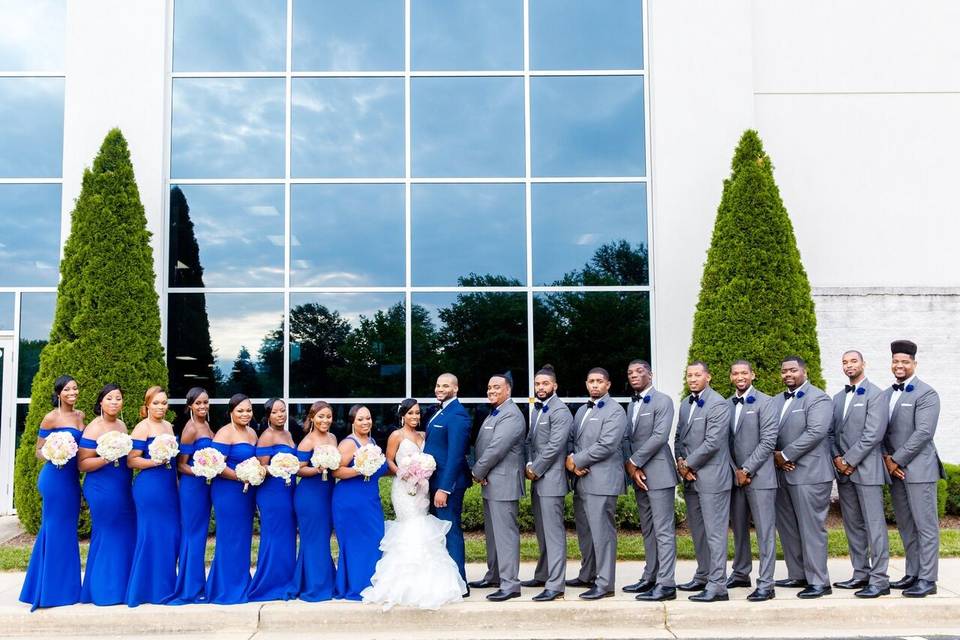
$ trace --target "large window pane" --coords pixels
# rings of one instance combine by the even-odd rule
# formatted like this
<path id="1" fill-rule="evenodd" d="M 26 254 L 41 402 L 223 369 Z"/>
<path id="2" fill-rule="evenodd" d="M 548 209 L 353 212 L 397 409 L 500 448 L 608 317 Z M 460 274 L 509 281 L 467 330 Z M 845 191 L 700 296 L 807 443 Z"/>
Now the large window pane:
<path id="1" fill-rule="evenodd" d="M 639 69 L 643 67 L 642 0 L 594 0 L 587 2 L 580 0 L 530 0 L 531 64 L 534 69 L 554 70 L 561 69 Z"/>
<path id="2" fill-rule="evenodd" d="M 3 36 L 0 40 L 0 71 L 58 71 L 64 68 L 65 24 L 66 0 L 0 0 L 0 25 L 3 25 Z"/>
<path id="3" fill-rule="evenodd" d="M 283 177 L 285 171 L 284 114 L 284 80 L 280 78 L 181 78 L 174 79 L 171 178 L 254 178 Z"/>
<path id="4" fill-rule="evenodd" d="M 292 172 L 295 177 L 404 177 L 404 82 L 402 78 L 297 78 L 293 82 L 292 145 Z"/>
<path id="5" fill-rule="evenodd" d="M 40 352 L 48 342 L 55 312 L 56 293 L 24 293 L 21 297 L 20 333 L 18 359 L 18 397 L 30 397 L 33 378 L 39 369 Z"/>
<path id="6" fill-rule="evenodd" d="M 414 0 L 412 4 L 412 66 L 414 70 L 518 70 L 523 68 L 523 0 Z"/>
<path id="7" fill-rule="evenodd" d="M 14 319 L 15 301 L 13 293 L 0 293 L 0 331 L 12 331 L 14 327 Z"/>
<path id="8" fill-rule="evenodd" d="M 514 379 L 513 397 L 521 399 L 528 395 L 527 344 L 527 302 L 525 293 L 463 293 L 430 293 L 414 294 L 412 300 L 413 395 L 418 396 L 431 396 L 437 376 L 444 372 L 453 372 L 459 378 L 459 394 L 463 397 L 484 397 L 490 375 L 509 371 Z"/>
<path id="9" fill-rule="evenodd" d="M 298 184 L 291 186 L 291 285 L 299 286 L 402 286 L 405 282 L 404 188 L 401 184 L 370 185 L 366 184 L 329 185 Z"/>
<path id="10" fill-rule="evenodd" d="M 532 184 L 533 273 L 535 285 L 561 284 L 566 286 L 583 285 L 645 285 L 649 283 L 648 270 L 646 185 L 641 183 L 620 184 L 612 183 L 579 183 L 575 184 Z"/>
<path id="11" fill-rule="evenodd" d="M 539 365 L 548 362 L 554 365 L 558 378 L 563 384 L 559 392 L 562 396 L 586 396 L 585 380 L 590 369 L 597 366 L 606 368 L 611 376 L 611 395 L 625 395 L 627 390 L 626 371 L 628 362 L 638 358 L 650 361 L 650 322 L 649 297 L 646 292 L 594 292 L 590 293 L 566 293 L 534 294 L 534 322 L 535 360 Z"/>
<path id="12" fill-rule="evenodd" d="M 322 2 L 314 0 L 295 0 L 293 12 L 293 69 L 299 71 L 401 71 L 404 67 L 404 0 L 398 0 L 329 0 Z"/>
<path id="13" fill-rule="evenodd" d="M 284 193 L 282 185 L 181 185 L 172 187 L 170 201 L 170 286 L 196 287 L 283 286 L 284 240 Z"/>
<path id="14" fill-rule="evenodd" d="M 414 286 L 520 286 L 526 282 L 525 206 L 524 185 L 518 184 L 415 184 L 412 193 L 412 278 Z"/>
<path id="15" fill-rule="evenodd" d="M 412 92 L 412 168 L 415 176 L 434 177 L 511 177 L 524 175 L 524 91 L 522 78 L 504 77 L 482 77 L 478 78 L 414 78 Z"/>
<path id="16" fill-rule="evenodd" d="M 405 384 L 405 307 L 403 294 L 298 294 L 291 297 L 290 323 L 290 392 L 293 397 L 354 397 L 403 396 Z"/>
<path id="17" fill-rule="evenodd" d="M 0 77 L 0 177 L 60 177 L 62 172 L 63 126 L 64 112 L 64 78 Z"/>
<path id="18" fill-rule="evenodd" d="M 643 78 L 639 76 L 608 76 L 604 77 L 537 77 L 531 79 L 532 144 L 532 171 L 535 176 L 642 176 L 646 174 L 645 157 Z"/>
<path id="19" fill-rule="evenodd" d="M 241 392 L 255 398 L 281 395 L 282 391 L 283 294 L 231 294 L 170 293 L 169 297 L 167 354 L 172 396 L 182 398 L 191 386 L 204 386 L 214 396 L 228 397 L 234 393 Z"/>
<path id="20" fill-rule="evenodd" d="M 61 211 L 61 186 L 57 184 L 0 184 L 0 271 L 0 286 L 56 286 L 58 281 Z"/>
<path id="21" fill-rule="evenodd" d="M 286 35 L 286 0 L 274 0 L 176 0 L 174 15 L 174 71 L 283 71 L 285 67 Z"/>

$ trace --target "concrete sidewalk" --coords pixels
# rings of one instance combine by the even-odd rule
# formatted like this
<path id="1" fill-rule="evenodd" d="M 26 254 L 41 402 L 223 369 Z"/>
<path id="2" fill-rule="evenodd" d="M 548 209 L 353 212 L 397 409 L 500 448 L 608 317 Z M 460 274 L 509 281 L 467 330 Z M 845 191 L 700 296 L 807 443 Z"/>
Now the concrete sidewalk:
<path id="1" fill-rule="evenodd" d="M 576 596 L 582 589 L 568 589 L 566 600 L 547 603 L 529 601 L 540 589 L 525 589 L 522 598 L 498 604 L 485 600 L 486 591 L 476 590 L 466 601 L 431 612 L 398 607 L 384 614 L 372 606 L 336 601 L 323 603 L 283 602 L 259 603 L 232 606 L 196 605 L 173 607 L 146 605 L 135 608 L 77 605 L 33 612 L 17 601 L 23 573 L 0 573 L 0 636 L 69 637 L 168 634 L 222 639 L 247 638 L 262 640 L 285 638 L 415 639 L 626 638 L 828 637 L 867 635 L 900 636 L 945 635 L 960 636 L 960 559 L 943 559 L 940 564 L 939 594 L 918 600 L 904 598 L 898 593 L 872 601 L 859 600 L 849 591 L 834 589 L 834 595 L 808 602 L 795 598 L 796 590 L 778 589 L 776 600 L 760 603 L 746 602 L 747 589 L 731 589 L 731 601 L 711 604 L 691 603 L 680 592 L 676 601 L 664 603 L 642 603 L 619 591 L 619 587 L 639 578 L 642 562 L 622 562 L 618 564 L 618 596 L 596 602 L 580 601 Z M 849 579 L 851 572 L 847 559 L 834 559 L 830 563 L 831 580 Z M 694 573 L 694 561 L 682 561 L 678 563 L 677 581 L 687 581 Z M 891 577 L 898 578 L 903 574 L 903 559 L 891 560 Z M 486 567 L 476 564 L 468 566 L 468 578 L 480 579 Z M 522 565 L 521 578 L 531 577 L 533 563 Z M 576 575 L 577 564 L 568 564 L 568 576 Z M 778 563 L 778 578 L 784 570 Z"/>

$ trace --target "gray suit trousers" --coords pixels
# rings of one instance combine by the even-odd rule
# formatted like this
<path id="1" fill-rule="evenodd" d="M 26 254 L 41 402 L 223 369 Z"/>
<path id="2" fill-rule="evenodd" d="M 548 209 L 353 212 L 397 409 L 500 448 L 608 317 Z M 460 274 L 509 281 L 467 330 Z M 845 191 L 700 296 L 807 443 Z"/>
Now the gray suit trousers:
<path id="1" fill-rule="evenodd" d="M 501 590 L 510 593 L 519 592 L 521 587 L 519 582 L 520 542 L 518 519 L 519 501 L 498 501 L 483 499 L 484 515 L 484 528 L 487 550 L 487 562 L 488 570 L 484 578 L 489 582 L 499 583 Z"/>
<path id="2" fill-rule="evenodd" d="M 642 491 L 634 487 L 635 496 L 643 539 L 646 560 L 642 581 L 654 582 L 663 587 L 675 587 L 676 535 L 674 509 L 675 487 Z"/>
<path id="3" fill-rule="evenodd" d="M 892 500 L 899 532 L 903 541 L 906 558 L 906 574 L 934 582 L 938 579 L 939 525 L 937 507 L 937 483 L 907 483 L 894 478 L 891 488 Z"/>
<path id="4" fill-rule="evenodd" d="M 837 482 L 843 523 L 848 542 L 848 547 L 855 580 L 869 580 L 869 584 L 884 588 L 889 586 L 888 566 L 889 560 L 889 544 L 883 506 L 883 485 L 862 485 L 851 482 Z"/>
<path id="5" fill-rule="evenodd" d="M 564 523 L 564 496 L 540 496 L 537 487 L 537 483 L 533 482 L 531 493 L 531 504 L 537 540 L 540 553 L 534 575 L 535 579 L 545 582 L 545 589 L 564 592 L 565 588 L 566 550 L 566 535 Z"/>
<path id="6" fill-rule="evenodd" d="M 687 517 L 694 543 L 698 567 L 694 579 L 698 581 L 706 581 L 708 593 L 721 595 L 727 593 L 726 582 L 727 532 L 730 510 L 730 491 L 725 491 L 718 493 L 701 493 L 694 491 L 685 491 L 687 506 Z"/>
<path id="7" fill-rule="evenodd" d="M 812 484 L 781 486 L 777 491 L 777 530 L 780 536 L 788 571 L 788 577 L 794 579 L 805 579 L 810 585 L 821 586 L 829 586 L 830 582 L 827 567 L 827 535 L 825 523 L 831 494 L 832 481 Z"/>
<path id="8" fill-rule="evenodd" d="M 573 500 L 576 530 L 579 550 L 581 555 L 581 564 L 578 579 L 584 582 L 593 582 L 597 576 L 596 562 L 592 537 L 586 511 L 583 494 L 574 492 Z"/>
<path id="9" fill-rule="evenodd" d="M 749 579 L 752 567 L 752 551 L 750 537 L 750 523 L 751 517 L 756 530 L 759 554 L 759 569 L 757 581 L 757 589 L 773 589 L 776 554 L 775 527 L 777 489 L 756 489 L 749 487 L 734 487 L 731 493 L 731 524 L 734 540 L 734 557 L 732 565 L 732 577 L 739 579 Z"/>
<path id="10" fill-rule="evenodd" d="M 594 562 L 596 570 L 595 579 L 597 589 L 601 591 L 613 591 L 615 584 L 615 578 L 617 554 L 617 534 L 615 522 L 616 496 L 585 494 L 582 497 L 582 506 L 588 529 L 592 548 L 591 556 Z"/>

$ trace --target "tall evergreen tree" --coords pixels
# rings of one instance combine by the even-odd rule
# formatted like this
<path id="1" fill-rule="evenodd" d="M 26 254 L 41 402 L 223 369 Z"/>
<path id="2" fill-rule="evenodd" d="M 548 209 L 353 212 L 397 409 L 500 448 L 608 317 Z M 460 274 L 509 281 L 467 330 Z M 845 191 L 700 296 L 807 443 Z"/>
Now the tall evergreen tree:
<path id="1" fill-rule="evenodd" d="M 55 319 L 48 344 L 41 353 L 39 371 L 33 380 L 30 406 L 24 433 L 16 456 L 15 483 L 15 503 L 20 521 L 28 532 L 37 532 L 40 521 L 40 497 L 35 486 L 41 463 L 33 453 L 41 418 L 49 411 L 53 381 L 62 373 L 76 376 L 80 389 L 79 407 L 91 421 L 93 405 L 100 386 L 111 381 L 119 384 L 126 393 L 122 417 L 130 428 L 136 422 L 145 389 L 156 384 L 167 386 L 167 371 L 160 339 L 160 319 L 150 238 L 126 142 L 119 129 L 113 129 L 107 135 L 91 168 L 84 171 L 82 189 L 72 214 L 71 231 L 64 248 Z"/>
<path id="2" fill-rule="evenodd" d="M 732 391 L 725 371 L 734 360 L 745 359 L 753 363 L 757 375 L 756 388 L 769 393 L 782 389 L 779 373 L 781 357 L 798 354 L 807 361 L 809 378 L 813 384 L 823 387 L 814 305 L 809 282 L 801 261 L 792 226 L 773 176 L 773 166 L 756 131 L 748 129 L 742 136 L 733 158 L 731 175 L 725 182 L 701 283 L 701 289 L 696 311 L 689 358 L 704 360 L 714 369 L 714 387 L 722 393 Z"/>

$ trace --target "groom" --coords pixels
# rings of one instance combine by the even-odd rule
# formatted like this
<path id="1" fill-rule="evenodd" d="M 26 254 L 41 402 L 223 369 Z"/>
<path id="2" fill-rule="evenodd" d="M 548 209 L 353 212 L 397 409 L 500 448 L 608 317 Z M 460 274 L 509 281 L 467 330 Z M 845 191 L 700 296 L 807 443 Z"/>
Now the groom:
<path id="1" fill-rule="evenodd" d="M 462 578 L 466 581 L 465 566 L 465 547 L 461 519 L 464 495 L 471 482 L 470 470 L 466 458 L 470 443 L 471 418 L 457 398 L 458 380 L 452 373 L 444 373 L 438 377 L 435 388 L 435 395 L 440 404 L 438 410 L 430 417 L 426 429 L 424 453 L 432 455 L 438 466 L 429 481 L 429 490 L 432 497 L 431 513 L 440 519 L 451 522 L 451 527 L 446 536 L 446 546 L 449 554 L 457 564 Z"/>

